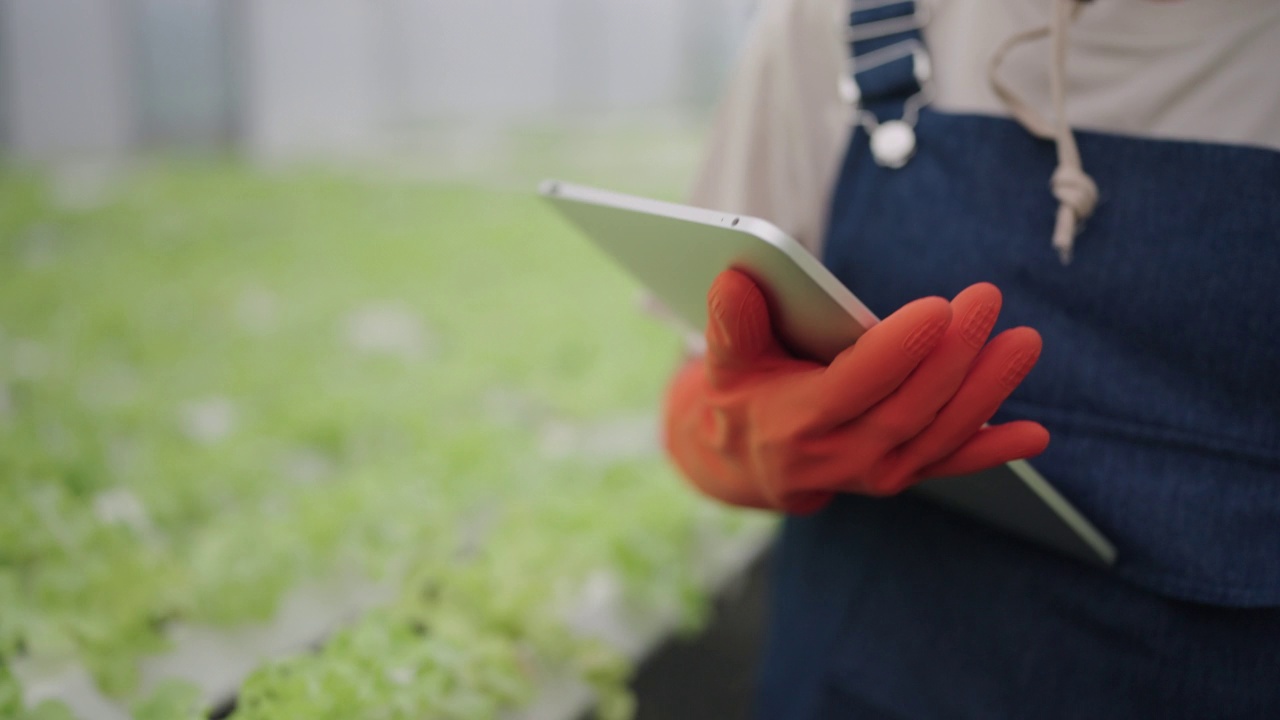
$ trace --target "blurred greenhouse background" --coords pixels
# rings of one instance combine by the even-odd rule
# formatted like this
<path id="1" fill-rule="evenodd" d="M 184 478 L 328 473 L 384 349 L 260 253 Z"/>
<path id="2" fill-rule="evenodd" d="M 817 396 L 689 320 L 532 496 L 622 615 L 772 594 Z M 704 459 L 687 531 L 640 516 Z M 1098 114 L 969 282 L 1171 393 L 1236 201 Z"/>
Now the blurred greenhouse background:
<path id="1" fill-rule="evenodd" d="M 673 333 L 636 309 L 637 287 L 532 196 L 535 180 L 550 175 L 678 200 L 691 179 L 710 109 L 750 19 L 752 0 L 0 0 L 0 718 L 349 718 L 570 720 L 594 703 L 599 718 L 628 718 L 637 712 L 627 681 L 637 662 L 673 632 L 701 627 L 712 595 L 757 556 L 770 531 L 766 520 L 717 508 L 686 490 L 661 457 L 656 404 L 680 346 Z"/>
<path id="2" fill-rule="evenodd" d="M 3 0 L 0 50 L 4 73 L 0 107 L 6 147 L 19 158 L 56 158 L 86 154 L 113 155 L 144 148 L 174 146 L 236 147 L 259 159 L 331 156 L 384 151 L 425 131 L 456 123 L 494 127 L 640 112 L 682 113 L 706 107 L 722 80 L 750 15 L 751 0 L 471 0 L 460 2 L 414 0 Z"/>

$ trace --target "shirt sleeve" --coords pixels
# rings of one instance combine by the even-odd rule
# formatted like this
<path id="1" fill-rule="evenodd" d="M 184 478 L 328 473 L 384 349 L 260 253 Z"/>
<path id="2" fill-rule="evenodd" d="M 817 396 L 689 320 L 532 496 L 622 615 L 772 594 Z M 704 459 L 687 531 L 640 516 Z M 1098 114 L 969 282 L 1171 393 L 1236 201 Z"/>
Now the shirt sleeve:
<path id="1" fill-rule="evenodd" d="M 781 228 L 820 257 L 832 189 L 850 133 L 850 112 L 838 96 L 837 83 L 846 66 L 847 48 L 843 37 L 848 18 L 843 17 L 843 3 L 826 0 L 763 0 L 711 126 L 705 155 L 694 182 L 690 198 L 691 204 L 711 209 L 762 217 Z"/>

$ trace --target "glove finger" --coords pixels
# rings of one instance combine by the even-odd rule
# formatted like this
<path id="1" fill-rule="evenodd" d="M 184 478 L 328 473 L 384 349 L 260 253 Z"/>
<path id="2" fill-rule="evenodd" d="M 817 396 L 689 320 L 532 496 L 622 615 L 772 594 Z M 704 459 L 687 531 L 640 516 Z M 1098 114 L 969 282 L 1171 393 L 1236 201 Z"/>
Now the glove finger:
<path id="1" fill-rule="evenodd" d="M 1039 356 L 1042 345 L 1041 337 L 1033 328 L 1021 327 L 1002 332 L 982 350 L 956 394 L 942 409 L 933 423 L 916 437 L 900 448 L 901 456 L 916 467 L 929 465 L 949 455 L 977 432 L 996 412 L 1004 401 L 1033 367 Z"/>
<path id="2" fill-rule="evenodd" d="M 937 345 L 902 384 L 899 388 L 870 410 L 859 423 L 876 436 L 878 451 L 882 454 L 906 442 L 920 433 L 935 420 L 939 411 L 957 392 L 986 341 L 1000 311 L 1002 296 L 996 287 L 988 283 L 978 283 L 962 291 L 951 303 L 953 320 Z"/>
<path id="3" fill-rule="evenodd" d="M 766 301 L 758 286 L 747 275 L 735 270 L 726 270 L 716 277 L 708 293 L 707 304 L 708 321 L 706 330 L 708 379 L 715 385 L 718 376 L 723 377 L 753 366 L 763 357 L 784 355 L 784 352 L 774 336 Z"/>
<path id="4" fill-rule="evenodd" d="M 839 354 L 824 371 L 816 375 L 804 400 L 814 409 L 816 421 L 821 425 L 836 427 L 857 418 L 898 388 L 940 341 L 951 320 L 951 306 L 944 298 L 930 297 L 911 302 L 871 328 L 852 346 Z"/>
<path id="5" fill-rule="evenodd" d="M 919 476 L 925 478 L 958 476 L 981 471 L 1015 460 L 1030 458 L 1040 454 L 1046 449 L 1050 438 L 1049 432 L 1041 424 L 1031 421 L 1015 421 L 995 426 L 983 427 L 952 454 L 920 471 Z"/>

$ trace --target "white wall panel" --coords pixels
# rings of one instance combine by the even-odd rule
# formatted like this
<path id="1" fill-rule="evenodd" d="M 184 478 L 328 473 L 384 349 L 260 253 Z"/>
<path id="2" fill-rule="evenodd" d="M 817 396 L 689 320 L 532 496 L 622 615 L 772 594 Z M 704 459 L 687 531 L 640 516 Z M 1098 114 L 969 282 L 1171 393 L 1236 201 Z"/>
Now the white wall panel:
<path id="1" fill-rule="evenodd" d="M 6 76 L 0 85 L 6 93 L 6 144 L 20 157 L 68 157 L 112 155 L 129 148 L 137 135 L 128 28 L 124 3 L 107 0 L 5 0 L 0 7 L 0 71 Z"/>
<path id="2" fill-rule="evenodd" d="M 381 0 L 244 0 L 244 13 L 238 20 L 244 51 L 244 99 L 242 126 L 248 148 L 256 156 L 273 159 L 321 153 L 326 155 L 364 152 L 376 146 L 386 126 L 392 103 L 389 93 L 390 65 L 386 4 Z"/>
<path id="3" fill-rule="evenodd" d="M 130 0 L 133 32 L 139 123 L 143 141 L 148 144 L 207 146 L 226 142 L 233 137 L 237 107 L 233 81 L 236 67 L 232 64 L 231 9 L 234 5 L 224 0 Z"/>
<path id="4" fill-rule="evenodd" d="M 486 116 L 498 119 L 547 113 L 555 104 L 557 50 L 560 38 L 556 7 L 562 0 L 471 0 L 467 2 L 444 2 L 428 0 L 394 0 L 393 34 L 405 115 L 408 120 Z"/>

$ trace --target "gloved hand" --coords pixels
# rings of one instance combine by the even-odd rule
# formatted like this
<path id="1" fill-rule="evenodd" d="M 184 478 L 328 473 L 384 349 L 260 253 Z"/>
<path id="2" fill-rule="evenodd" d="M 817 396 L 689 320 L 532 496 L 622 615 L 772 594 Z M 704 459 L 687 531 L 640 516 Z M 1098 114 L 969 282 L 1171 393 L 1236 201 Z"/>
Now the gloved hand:
<path id="1" fill-rule="evenodd" d="M 667 451 L 692 483 L 705 493 L 730 504 L 800 513 L 817 511 L 839 492 L 890 496 L 928 477 L 965 474 L 1041 453 L 1050 437 L 1039 423 L 1023 421 L 983 426 L 1038 360 L 1042 340 L 1032 328 L 1012 328 L 986 343 L 999 311 L 1002 297 L 993 285 L 982 283 L 963 290 L 951 303 L 937 297 L 913 301 L 879 323 L 826 366 L 792 357 L 775 339 L 763 294 L 745 274 L 727 270 L 716 279 L 708 294 L 707 351 L 705 357 L 688 362 L 677 374 L 668 390 L 664 426 Z"/>

